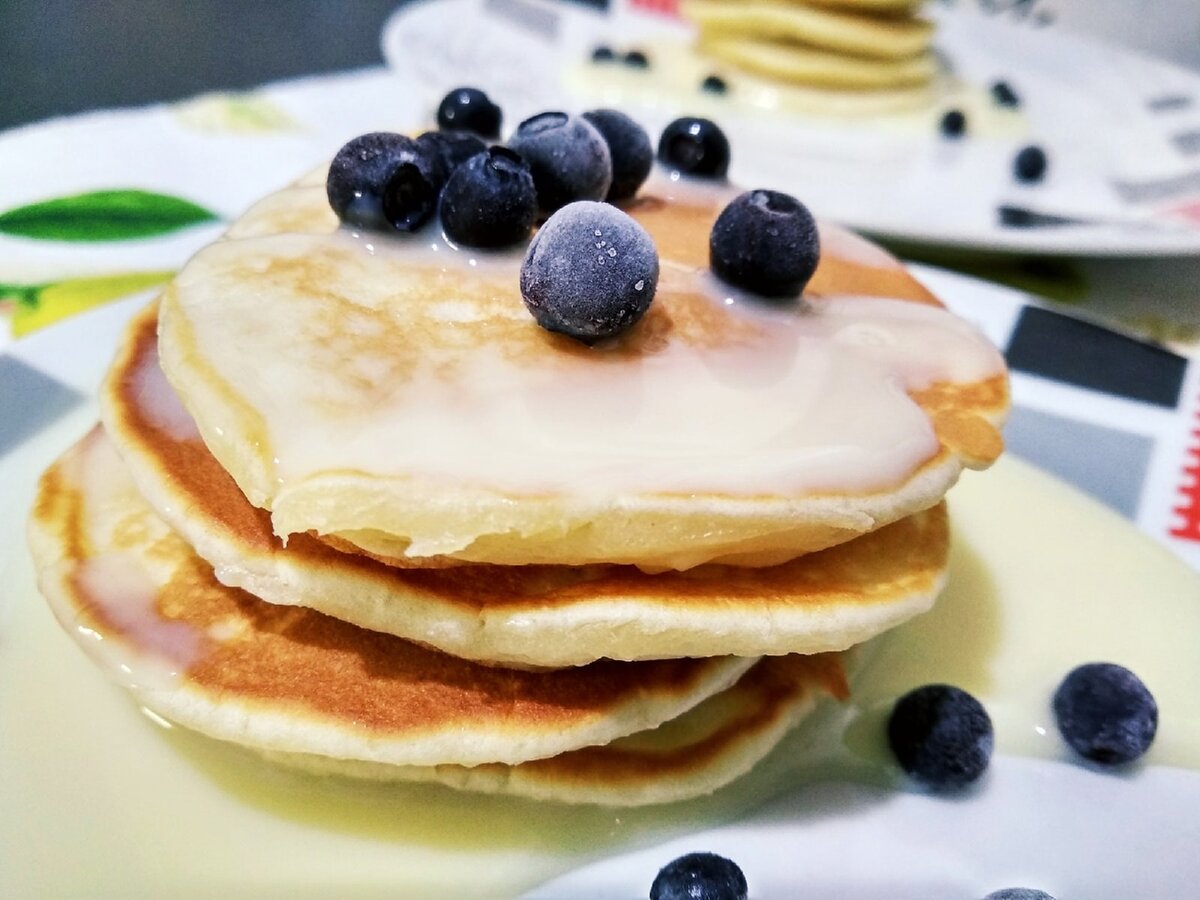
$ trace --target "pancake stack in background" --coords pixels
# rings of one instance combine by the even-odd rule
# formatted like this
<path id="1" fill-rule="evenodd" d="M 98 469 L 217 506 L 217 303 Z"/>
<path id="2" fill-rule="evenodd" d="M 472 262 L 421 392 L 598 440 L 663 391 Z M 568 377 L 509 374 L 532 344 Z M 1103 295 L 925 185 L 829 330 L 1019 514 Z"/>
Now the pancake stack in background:
<path id="1" fill-rule="evenodd" d="M 698 28 L 697 47 L 700 54 L 718 61 L 731 81 L 761 91 L 774 87 L 796 102 L 814 109 L 882 111 L 916 107 L 930 101 L 938 67 L 932 48 L 934 24 L 918 15 L 921 0 L 686 0 L 680 6 L 681 15 Z"/>
<path id="2" fill-rule="evenodd" d="M 886 253 L 839 229 L 822 226 L 822 258 L 800 308 L 754 305 L 713 290 L 707 236 L 730 193 L 654 178 L 625 209 L 655 238 L 662 266 L 656 298 L 643 321 L 609 345 L 590 347 L 540 329 L 524 308 L 517 282 L 524 249 L 480 255 L 452 247 L 430 231 L 397 238 L 342 229 L 327 203 L 324 170 L 261 202 L 186 266 L 158 301 L 132 321 L 101 394 L 102 423 L 44 473 L 29 532 L 43 592 L 66 631 L 141 704 L 165 719 L 303 770 L 382 779 L 433 781 L 471 790 L 613 806 L 661 803 L 706 794 L 744 774 L 823 699 L 846 700 L 853 648 L 930 607 L 945 577 L 949 533 L 943 496 L 964 466 L 983 468 L 997 456 L 1008 396 L 1003 361 L 981 336 L 949 314 Z"/>

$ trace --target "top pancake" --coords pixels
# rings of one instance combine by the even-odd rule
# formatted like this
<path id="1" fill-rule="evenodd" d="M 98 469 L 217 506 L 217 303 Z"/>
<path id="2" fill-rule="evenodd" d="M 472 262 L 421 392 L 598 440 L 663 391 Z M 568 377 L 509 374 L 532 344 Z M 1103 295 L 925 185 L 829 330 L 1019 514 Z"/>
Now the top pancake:
<path id="1" fill-rule="evenodd" d="M 269 513 L 250 505 L 206 448 L 158 368 L 155 334 L 156 309 L 151 305 L 132 322 L 100 395 L 105 428 L 145 500 L 213 567 L 220 581 L 274 603 L 309 607 L 363 627 L 420 642 L 460 657 L 525 668 L 581 665 L 602 658 L 629 660 L 667 657 L 812 653 L 847 648 L 928 609 L 943 582 L 949 548 L 944 503 L 852 541 L 772 567 L 700 566 L 688 572 L 646 573 L 629 566 L 595 565 L 589 567 L 462 565 L 432 569 L 400 568 L 334 549 L 306 534 L 293 536 L 285 548 L 272 532 Z"/>
<path id="2" fill-rule="evenodd" d="M 163 295 L 159 324 L 161 364 L 213 454 L 253 504 L 270 510 L 277 534 L 328 534 L 396 563 L 422 566 L 446 559 L 504 564 L 609 562 L 682 569 L 712 560 L 767 565 L 849 539 L 937 503 L 964 466 L 986 466 L 1001 450 L 997 425 L 1008 407 L 1003 361 L 979 334 L 946 312 L 890 256 L 843 233 L 826 227 L 821 264 L 801 305 L 765 305 L 721 289 L 706 272 L 708 232 L 731 191 L 652 182 L 629 210 L 657 240 L 662 272 L 654 305 L 640 324 L 609 346 L 590 348 L 540 329 L 524 309 L 517 283 L 522 250 L 497 255 L 455 251 L 430 230 L 407 239 L 340 231 L 324 199 L 323 172 L 255 207 L 218 243 L 198 253 Z"/>

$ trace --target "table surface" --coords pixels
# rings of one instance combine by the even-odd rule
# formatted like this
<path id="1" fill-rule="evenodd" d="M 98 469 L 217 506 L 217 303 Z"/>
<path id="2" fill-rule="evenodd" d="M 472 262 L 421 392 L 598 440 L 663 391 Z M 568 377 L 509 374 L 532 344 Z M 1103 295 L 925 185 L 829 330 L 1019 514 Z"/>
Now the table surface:
<path id="1" fill-rule="evenodd" d="M 51 117 L 92 109 L 179 99 L 205 91 L 246 88 L 288 77 L 382 64 L 379 38 L 384 19 L 405 0 L 264 0 L 250 3 L 230 0 L 5 0 L 0 3 L 0 130 Z"/>

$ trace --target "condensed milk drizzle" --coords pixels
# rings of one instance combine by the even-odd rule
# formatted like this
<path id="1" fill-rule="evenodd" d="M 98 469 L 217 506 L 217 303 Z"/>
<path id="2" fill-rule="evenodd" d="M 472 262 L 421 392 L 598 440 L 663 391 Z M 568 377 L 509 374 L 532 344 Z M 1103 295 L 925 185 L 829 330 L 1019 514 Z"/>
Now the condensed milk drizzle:
<path id="1" fill-rule="evenodd" d="M 941 309 L 888 300 L 833 296 L 804 306 L 798 313 L 713 292 L 713 282 L 701 270 L 677 269 L 661 281 L 655 303 L 669 321 L 664 340 L 644 352 L 564 352 L 529 318 L 518 293 L 521 250 L 493 254 L 454 248 L 433 226 L 410 238 L 368 236 L 343 230 L 327 235 L 279 235 L 224 242 L 200 253 L 180 279 L 183 308 L 237 303 L 237 310 L 194 317 L 197 348 L 263 417 L 283 488 L 323 472 L 352 470 L 376 476 L 441 479 L 524 495 L 558 491 L 723 493 L 736 496 L 827 491 L 859 492 L 899 483 L 938 450 L 927 416 L 904 394 L 937 381 L 984 379 L 1004 371 L 999 355 L 981 335 Z M 338 319 L 326 301 L 289 272 L 302 266 L 337 273 Z M 284 304 L 295 314 L 284 328 L 277 313 Z M 318 356 L 311 323 L 321 323 Z M 244 304 L 248 290 L 264 302 Z M 249 260 L 271 260 L 256 272 Z"/>
<path id="2" fill-rule="evenodd" d="M 120 501 L 119 492 L 133 489 L 111 442 L 90 438 L 77 463 L 68 473 L 81 497 L 85 520 L 81 525 L 88 544 L 103 548 L 79 561 L 74 576 L 75 587 L 87 605 L 70 626 L 79 632 L 81 646 L 114 681 L 131 688 L 168 689 L 176 686 L 183 673 L 203 655 L 205 637 L 193 626 L 163 617 L 157 607 L 161 586 L 157 583 L 147 564 L 134 553 L 121 550 L 123 532 L 127 529 L 136 544 L 145 522 L 120 521 L 110 526 L 104 518 Z"/>
<path id="3" fill-rule="evenodd" d="M 132 375 L 134 392 L 140 412 L 155 426 L 177 441 L 200 440 L 200 434 L 195 422 L 179 401 L 178 397 L 167 381 L 155 354 L 141 357 Z"/>

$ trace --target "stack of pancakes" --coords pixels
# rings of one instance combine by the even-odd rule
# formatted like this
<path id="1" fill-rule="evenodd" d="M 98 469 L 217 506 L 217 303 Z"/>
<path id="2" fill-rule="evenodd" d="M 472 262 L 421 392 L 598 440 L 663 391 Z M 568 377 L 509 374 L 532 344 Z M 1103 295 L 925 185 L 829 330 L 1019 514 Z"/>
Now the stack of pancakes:
<path id="1" fill-rule="evenodd" d="M 932 49 L 933 23 L 917 15 L 921 0 L 700 0 L 685 0 L 680 11 L 698 28 L 698 50 L 740 72 L 783 87 L 818 93 L 871 96 L 882 104 L 910 105 L 927 96 L 938 70 Z"/>
<path id="2" fill-rule="evenodd" d="M 102 423 L 44 473 L 30 531 L 43 591 L 67 631 L 145 706 L 166 719 L 307 771 L 438 782 L 472 790 L 614 805 L 660 803 L 708 793 L 747 771 L 824 697 L 846 699 L 848 650 L 931 606 L 946 573 L 948 528 L 943 496 L 964 466 L 984 467 L 998 455 L 1008 388 L 1001 358 L 976 332 L 950 315 L 888 255 L 839 229 L 822 227 L 823 259 L 801 303 L 764 305 L 721 289 L 706 271 L 708 231 L 728 195 L 653 181 L 627 209 L 657 239 L 662 273 L 651 312 L 626 335 L 595 348 L 541 330 L 523 308 L 517 281 L 522 253 L 469 254 L 426 232 L 401 239 L 340 229 L 318 172 L 257 205 L 187 265 L 156 303 L 132 321 L 102 391 Z"/>

